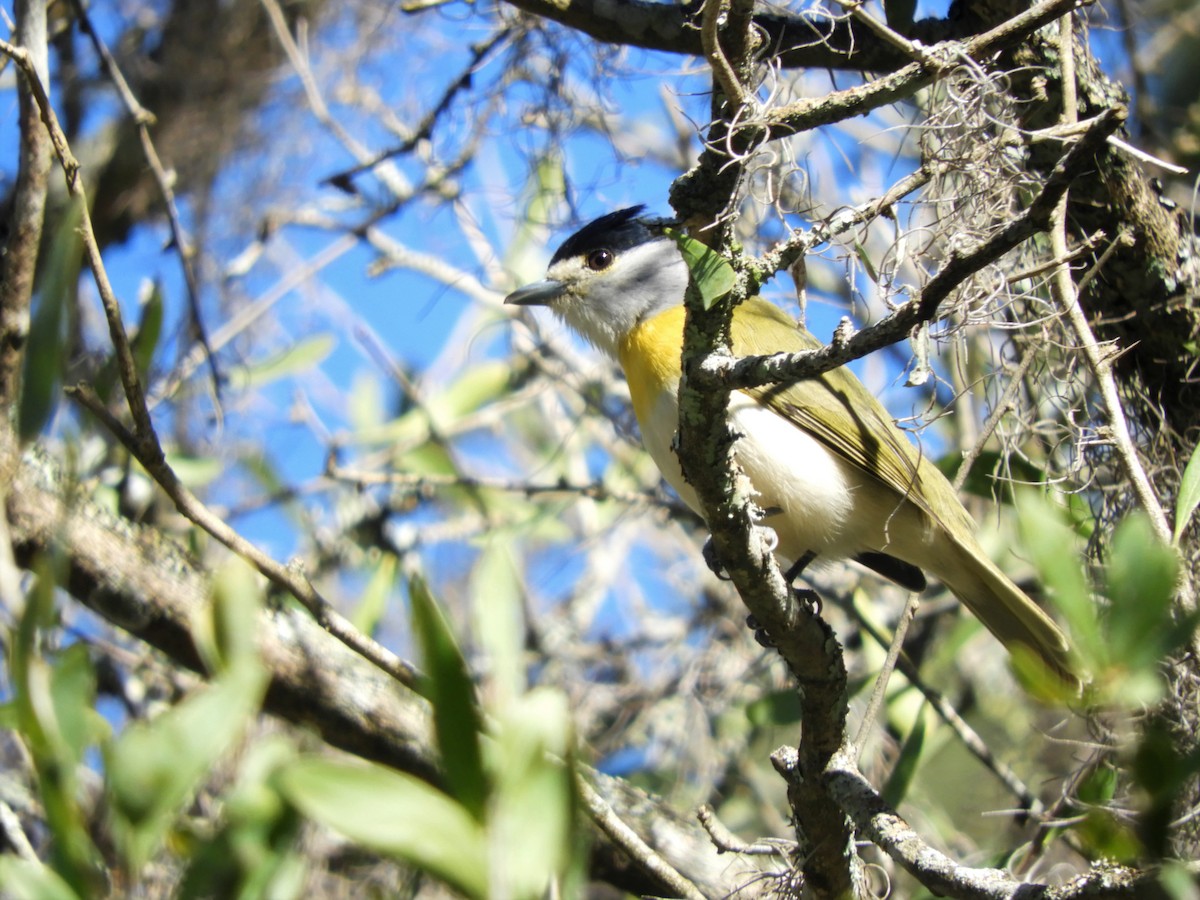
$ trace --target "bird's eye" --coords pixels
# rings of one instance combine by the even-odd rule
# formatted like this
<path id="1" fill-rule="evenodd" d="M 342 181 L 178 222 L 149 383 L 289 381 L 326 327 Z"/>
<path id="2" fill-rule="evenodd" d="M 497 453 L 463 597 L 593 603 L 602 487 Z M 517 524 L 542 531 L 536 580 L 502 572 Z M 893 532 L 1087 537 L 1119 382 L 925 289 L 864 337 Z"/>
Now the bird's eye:
<path id="1" fill-rule="evenodd" d="M 613 253 L 609 250 L 605 249 L 600 249 L 589 252 L 585 259 L 585 263 L 590 270 L 597 271 L 602 271 L 610 267 L 613 263 L 615 258 Z"/>

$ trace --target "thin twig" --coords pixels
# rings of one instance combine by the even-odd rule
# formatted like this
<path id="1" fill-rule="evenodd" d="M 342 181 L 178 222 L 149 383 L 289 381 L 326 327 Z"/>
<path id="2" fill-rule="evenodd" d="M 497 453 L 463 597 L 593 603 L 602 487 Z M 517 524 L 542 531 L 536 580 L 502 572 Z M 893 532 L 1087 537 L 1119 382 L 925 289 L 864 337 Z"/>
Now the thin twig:
<path id="1" fill-rule="evenodd" d="M 338 185 L 365 171 L 371 170 L 386 160 L 412 152 L 423 141 L 429 139 L 438 121 L 461 91 L 471 86 L 474 74 L 491 51 L 511 35 L 514 28 L 507 26 L 499 29 L 486 40 L 471 47 L 471 58 L 456 80 L 448 86 L 440 99 L 426 115 L 408 137 L 399 145 L 379 152 L 368 160 L 324 178 L 322 183 Z"/>
<path id="2" fill-rule="evenodd" d="M 89 37 L 106 73 L 136 125 L 143 152 L 163 200 L 174 244 L 181 264 L 187 292 L 190 318 L 197 342 L 207 361 L 212 381 L 216 411 L 220 416 L 222 377 L 203 322 L 200 305 L 200 290 L 192 256 L 193 250 L 182 223 L 173 189 L 149 132 L 149 127 L 155 123 L 155 116 L 137 100 L 106 44 L 94 27 L 82 0 L 71 0 L 73 11 L 85 34 Z"/>
<path id="3" fill-rule="evenodd" d="M 930 845 L 898 813 L 887 805 L 858 769 L 852 752 L 844 751 L 831 760 L 824 779 L 841 807 L 853 820 L 859 833 L 878 846 L 927 888 L 939 896 L 962 897 L 995 900 L 1020 896 L 1022 891 L 1029 891 L 1031 885 L 1013 880 L 1004 870 L 963 867 Z"/>
<path id="4" fill-rule="evenodd" d="M 1186 167 L 1175 164 L 1149 153 L 1134 146 L 1116 135 L 1111 135 L 1108 139 L 1109 144 L 1142 162 L 1156 166 L 1176 175 L 1187 175 L 1191 171 Z"/>
<path id="5" fill-rule="evenodd" d="M 709 805 L 703 804 L 697 811 L 697 817 L 719 853 L 733 853 L 756 856 L 777 856 L 786 858 L 796 847 L 795 842 L 778 840 L 763 840 L 750 843 L 741 840 L 723 824 Z"/>
<path id="6" fill-rule="evenodd" d="M 157 441 L 147 407 L 136 361 L 123 322 L 120 305 L 107 274 L 93 228 L 79 162 L 74 156 L 28 50 L 0 39 L 0 52 L 10 57 L 22 71 L 30 87 L 64 173 L 68 194 L 79 202 L 81 219 L 79 228 L 85 251 L 104 310 L 126 399 L 139 440 L 157 447 Z M 158 447 L 158 458 L 162 459 L 162 450 Z"/>
<path id="7" fill-rule="evenodd" d="M 1088 365 L 1094 375 L 1108 422 L 1112 441 L 1122 468 L 1131 485 L 1138 503 L 1147 515 L 1156 534 L 1166 544 L 1171 544 L 1172 532 L 1155 490 L 1142 465 L 1125 416 L 1112 367 L 1112 354 L 1100 348 L 1080 303 L 1079 295 L 1068 265 L 1064 264 L 1055 269 L 1051 282 L 1051 289 L 1056 301 L 1065 312 L 1067 319 L 1075 333 Z M 1060 19 L 1060 54 L 1062 62 L 1063 122 L 1069 126 L 1078 119 L 1074 55 L 1073 19 L 1070 13 Z M 1067 237 L 1067 197 L 1064 193 L 1053 210 L 1049 239 L 1052 255 L 1063 258 L 1068 254 Z"/>
<path id="8" fill-rule="evenodd" d="M 756 280 L 762 281 L 785 269 L 789 269 L 814 248 L 854 228 L 891 212 L 893 207 L 910 194 L 928 184 L 933 174 L 931 166 L 927 163 L 894 184 L 881 196 L 858 206 L 841 208 L 813 226 L 807 231 L 797 231 L 786 240 L 772 248 L 754 263 Z"/>
<path id="9" fill-rule="evenodd" d="M 702 12 L 701 27 L 701 39 L 706 59 L 711 67 L 714 77 L 732 107 L 729 118 L 734 118 L 736 111 L 749 105 L 754 100 L 742 85 L 733 67 L 728 60 L 720 43 L 720 30 L 724 22 L 729 0 L 705 0 Z"/>
<path id="10" fill-rule="evenodd" d="M 955 734 L 964 746 L 983 766 L 994 774 L 1016 798 L 1023 808 L 1036 814 L 1043 808 L 1040 801 L 1010 767 L 996 757 L 984 739 L 961 716 L 947 698 L 927 684 L 910 660 L 902 653 L 897 660 L 897 668 L 930 704 L 937 714 Z M 860 613 L 851 603 L 848 608 L 854 615 L 859 627 L 882 647 L 888 647 L 890 643 L 885 635 Z"/>
<path id="11" fill-rule="evenodd" d="M 357 629 L 334 609 L 315 589 L 298 566 L 281 564 L 244 538 L 187 489 L 169 466 L 142 457 L 145 442 L 129 431 L 107 408 L 89 385 L 77 385 L 67 393 L 98 418 L 145 467 L 183 516 L 207 532 L 232 551 L 248 561 L 273 583 L 287 591 L 305 606 L 321 626 L 347 646 L 407 687 L 416 688 L 420 675 L 414 667 Z"/>
<path id="12" fill-rule="evenodd" d="M 384 472 L 339 466 L 331 456 L 327 461 L 326 474 L 331 478 L 362 487 L 373 485 L 385 485 L 408 489 L 419 493 L 439 488 L 485 489 L 501 492 L 523 494 L 530 497 L 558 494 L 584 497 L 596 500 L 609 500 L 632 505 L 672 506 L 670 502 L 654 492 L 614 491 L 602 483 L 572 484 L 565 482 L 554 484 L 532 484 L 526 482 L 459 474 L 423 474 L 403 472 Z"/>
<path id="13" fill-rule="evenodd" d="M 613 809 L 588 782 L 582 774 L 576 773 L 576 786 L 588 814 L 599 829 L 633 860 L 674 892 L 676 896 L 690 900 L 705 900 L 704 896 L 696 886 L 668 863 L 616 814 Z"/>
<path id="14" fill-rule="evenodd" d="M 1018 270 L 1006 276 L 1006 285 L 1012 286 L 1024 281 L 1052 271 L 1061 264 L 1072 262 L 1091 253 L 1106 236 L 1106 231 L 1099 229 L 1078 245 L 1065 257 L 1048 259 L 1023 269 Z"/>
<path id="15" fill-rule="evenodd" d="M 1015 371 L 1009 376 L 1009 380 L 1001 396 L 983 424 L 979 434 L 966 454 L 952 482 L 955 493 L 960 492 L 974 464 L 981 454 L 987 442 L 1011 407 L 1021 387 L 1023 379 L 1035 358 L 1035 353 L 1028 349 L 1023 354 Z"/>
<path id="16" fill-rule="evenodd" d="M 899 660 L 906 634 L 919 606 L 920 598 L 918 593 L 910 592 L 896 625 L 895 631 L 882 667 L 876 679 L 875 685 L 852 745 L 855 749 L 854 754 L 856 758 L 864 745 L 884 700 L 889 680 Z"/>
<path id="17" fill-rule="evenodd" d="M 929 50 L 918 42 L 911 41 L 867 12 L 861 0 L 835 0 L 854 18 L 883 40 L 895 47 L 911 59 L 923 63 L 931 63 Z"/>

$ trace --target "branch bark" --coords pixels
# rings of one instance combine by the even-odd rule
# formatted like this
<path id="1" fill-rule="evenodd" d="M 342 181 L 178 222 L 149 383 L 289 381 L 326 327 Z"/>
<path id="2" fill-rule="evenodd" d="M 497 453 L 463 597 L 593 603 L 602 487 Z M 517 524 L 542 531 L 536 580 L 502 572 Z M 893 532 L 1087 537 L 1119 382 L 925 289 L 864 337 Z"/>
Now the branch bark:
<path id="1" fill-rule="evenodd" d="M 512 7 L 539 18 L 553 21 L 586 34 L 599 42 L 695 56 L 704 56 L 702 37 L 697 25 L 698 2 L 669 5 L 641 0 L 620 0 L 611 3 L 600 0 L 507 0 Z M 870 32 L 848 18 L 798 14 L 759 6 L 753 12 L 753 22 L 766 38 L 766 43 L 785 68 L 823 68 L 888 71 L 909 61 L 894 46 L 872 39 Z M 928 44 L 963 36 L 961 22 L 928 18 L 912 25 L 907 36 Z"/>
<path id="2" fill-rule="evenodd" d="M 701 500 L 716 552 L 746 605 L 792 671 L 800 697 L 803 732 L 797 751 L 777 754 L 776 766 L 787 781 L 805 887 L 823 897 L 860 897 L 865 889 L 862 864 L 855 850 L 853 825 L 828 794 L 819 776 L 844 739 L 847 714 L 847 676 L 841 648 L 830 626 L 820 617 L 814 594 L 811 605 L 798 602 L 780 571 L 765 530 L 754 525 L 757 512 L 753 491 L 734 456 L 737 437 L 729 426 L 730 388 L 709 378 L 703 370 L 715 359 L 728 358 L 730 327 L 735 303 L 720 303 L 706 310 L 694 283 L 687 290 L 679 405 L 680 411 L 678 453 L 683 473 Z M 755 40 L 754 24 L 744 3 L 726 10 L 720 0 L 708 0 L 704 9 L 707 57 L 718 62 L 714 69 L 714 123 L 709 132 L 706 150 L 690 182 L 711 184 L 701 207 L 676 209 L 690 224 L 711 225 L 696 232 L 703 241 L 728 254 L 731 219 L 742 175 L 742 159 L 724 151 L 744 115 L 754 115 L 756 102 L 750 83 Z"/>
<path id="3" fill-rule="evenodd" d="M 848 337 L 836 336 L 834 341 L 819 350 L 737 359 L 727 356 L 716 356 L 697 369 L 696 376 L 701 382 L 729 389 L 740 389 L 813 377 L 902 340 L 918 326 L 936 319 L 942 302 L 971 275 L 997 260 L 1036 234 L 1049 229 L 1052 215 L 1071 184 L 1080 176 L 1094 167 L 1097 152 L 1103 149 L 1107 138 L 1126 120 L 1124 108 L 1109 109 L 1092 120 L 1087 131 L 1061 159 L 1045 183 L 1042 191 L 1024 212 L 996 234 L 967 253 L 952 256 L 919 294 L 873 325 Z M 809 240 L 790 242 L 787 253 L 772 256 L 778 264 L 788 264 L 797 254 L 827 239 L 827 229 L 812 229 Z"/>
<path id="4" fill-rule="evenodd" d="M 26 74 L 18 79 L 20 143 L 19 169 L 7 225 L 8 234 L 0 253 L 0 407 L 12 415 L 16 412 L 20 395 L 21 373 L 29 330 L 31 302 L 41 243 L 52 155 L 49 137 L 40 120 L 40 109 L 35 96 L 35 80 L 45 82 L 49 71 L 45 0 L 19 0 L 16 5 L 16 42 L 27 54 L 31 71 L 38 77 L 31 78 Z"/>
<path id="5" fill-rule="evenodd" d="M 204 674 L 192 635 L 192 623 L 210 599 L 209 576 L 168 538 L 153 529 L 139 527 L 92 504 L 60 475 L 44 456 L 29 453 L 15 469 L 7 495 L 7 517 L 17 563 L 29 567 L 40 555 L 53 554 L 66 564 L 65 588 L 84 606 L 188 668 Z M 264 611 L 259 623 L 258 642 L 263 662 L 272 674 L 264 710 L 282 719 L 313 731 L 333 747 L 413 774 L 435 784 L 441 779 L 433 745 L 431 717 L 426 702 L 329 634 L 302 609 L 288 606 Z M 674 812 L 665 802 L 612 777 L 586 772 L 593 789 L 640 838 L 709 897 L 731 895 L 763 875 L 756 863 L 720 855 L 699 823 Z M 597 829 L 593 850 L 593 876 L 635 893 L 671 896 L 670 886 L 650 875 Z"/>

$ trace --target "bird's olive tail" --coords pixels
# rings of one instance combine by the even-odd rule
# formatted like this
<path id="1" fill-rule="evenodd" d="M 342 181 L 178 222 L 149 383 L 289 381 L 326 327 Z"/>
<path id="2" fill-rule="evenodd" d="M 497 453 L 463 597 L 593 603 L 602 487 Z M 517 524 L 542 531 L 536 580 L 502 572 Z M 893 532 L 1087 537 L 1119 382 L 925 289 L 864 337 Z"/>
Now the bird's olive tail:
<path id="1" fill-rule="evenodd" d="M 1067 638 L 1056 623 L 987 558 L 979 548 L 968 549 L 957 545 L 953 547 L 954 562 L 953 571 L 938 572 L 944 583 L 977 618 L 1011 651 L 1017 647 L 1022 647 L 1031 652 L 1050 670 L 1074 687 L 1080 686 L 1080 677 L 1073 668 Z"/>

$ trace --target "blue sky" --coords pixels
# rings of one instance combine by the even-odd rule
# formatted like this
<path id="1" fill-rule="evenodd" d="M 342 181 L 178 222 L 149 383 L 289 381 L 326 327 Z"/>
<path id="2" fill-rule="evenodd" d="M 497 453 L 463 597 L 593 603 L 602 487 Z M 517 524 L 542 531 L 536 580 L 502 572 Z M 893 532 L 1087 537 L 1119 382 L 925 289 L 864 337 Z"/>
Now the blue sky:
<path id="1" fill-rule="evenodd" d="M 456 289 L 412 271 L 392 270 L 373 278 L 367 272 L 377 255 L 359 243 L 276 303 L 250 341 L 240 341 L 221 356 L 226 371 L 272 359 L 326 335 L 332 347 L 319 364 L 274 382 L 246 403 L 230 390 L 222 429 L 212 426 L 204 402 L 190 411 L 189 431 L 233 460 L 241 447 L 260 443 L 285 483 L 306 483 L 322 471 L 329 436 L 350 431 L 368 414 L 345 401 L 350 384 L 382 384 L 381 416 L 396 404 L 397 393 L 376 355 L 384 352 L 413 374 L 440 363 L 436 378 L 447 378 L 459 366 L 506 352 L 508 332 L 498 313 L 466 335 L 457 328 L 478 307 Z M 262 217 L 283 205 L 306 205 L 331 218 L 359 223 L 367 210 L 335 208 L 349 199 L 320 180 L 352 164 L 354 159 L 307 113 L 297 79 L 285 66 L 280 71 L 253 147 L 227 168 L 220 181 L 204 316 L 209 333 L 340 241 L 339 232 L 294 224 L 278 230 L 257 266 L 227 284 L 221 309 L 214 286 L 224 266 L 254 238 Z M 489 35 L 493 23 L 465 4 L 450 4 L 418 20 L 395 14 L 380 26 L 377 52 L 352 61 L 362 63 L 360 83 L 373 88 L 383 104 L 412 121 L 431 106 L 466 63 L 466 45 Z M 459 176 L 463 199 L 456 215 L 473 226 L 498 255 L 504 253 L 515 232 L 546 135 L 520 118 L 541 88 L 533 84 L 511 90 L 508 110 L 497 119 L 475 162 Z M 594 44 L 574 36 L 566 76 L 584 96 L 595 91 L 623 136 L 664 127 L 669 103 L 698 123 L 707 117 L 706 79 L 695 61 L 637 50 L 625 53 L 615 76 L 595 84 L 589 76 Z M 568 130 L 562 148 L 568 202 L 545 233 L 546 245 L 530 255 L 544 260 L 579 221 L 634 203 L 646 203 L 652 212 L 667 213 L 666 192 L 679 169 L 615 152 L 607 140 L 582 129 Z M 893 121 L 871 119 L 865 129 L 823 132 L 804 145 L 800 163 L 818 162 L 810 168 L 813 194 L 861 202 L 880 184 L 898 179 L 910 164 L 903 156 L 873 151 L 872 127 L 885 136 Z M 169 233 L 162 222 L 136 230 L 128 242 L 105 253 L 110 274 L 132 322 L 137 320 L 136 299 L 148 280 L 161 281 L 168 301 L 168 340 L 181 334 L 183 289 L 177 256 L 163 248 Z M 477 274 L 489 266 L 449 208 L 416 201 L 378 227 L 404 246 Z M 808 326 L 826 340 L 845 310 L 819 290 L 845 276 L 844 266 L 811 263 Z M 286 516 L 269 509 L 239 518 L 236 526 L 282 559 L 299 548 Z M 372 152 L 396 145 L 398 138 L 373 117 L 333 102 L 333 110 L 350 132 Z M 349 31 L 334 28 L 313 41 L 311 57 L 319 77 L 335 71 Z M 262 489 L 235 468 L 228 471 L 213 495 L 216 501 L 237 507 Z M 876 392 L 894 384 L 899 372 L 894 360 L 878 355 L 855 368 Z M 434 149 L 450 158 L 470 122 L 474 107 L 460 102 L 451 113 L 447 138 L 436 141 Z M 11 91 L 0 95 L 0 140 L 9 152 L 15 137 L 15 98 Z M 496 77 L 506 57 L 496 52 L 475 76 L 480 85 Z M 794 304 L 790 279 L 781 275 L 769 291 L 786 306 Z M 115 108 L 110 96 L 99 90 L 92 128 Z M 903 392 L 892 395 L 898 416 L 925 399 Z M 94 13 L 111 40 L 116 26 L 103 3 Z M 382 196 L 374 178 L 362 175 L 354 182 L 367 196 Z M 412 179 L 423 166 L 403 158 L 396 168 Z M 860 268 L 854 284 L 868 296 L 873 287 Z M 445 354 L 447 341 L 466 342 L 464 355 Z M 165 413 L 159 416 L 164 435 L 173 424 Z M 194 227 L 186 197 L 182 203 L 188 226 Z M 513 285 L 498 279 L 491 286 L 503 292 Z M 97 329 L 93 339 L 102 346 L 107 338 Z M 396 59 L 404 58 L 403 77 L 398 76 Z"/>

